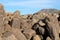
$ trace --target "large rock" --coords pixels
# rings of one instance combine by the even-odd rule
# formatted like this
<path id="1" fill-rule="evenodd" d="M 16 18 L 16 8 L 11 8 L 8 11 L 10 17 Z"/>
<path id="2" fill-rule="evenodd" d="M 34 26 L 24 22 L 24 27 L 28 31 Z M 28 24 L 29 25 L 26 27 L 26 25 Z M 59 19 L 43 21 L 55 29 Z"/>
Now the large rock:
<path id="1" fill-rule="evenodd" d="M 8 12 L 6 15 L 6 19 L 9 21 L 11 21 L 13 19 L 12 12 Z"/>
<path id="2" fill-rule="evenodd" d="M 35 14 L 31 17 L 31 19 L 34 26 L 34 23 L 38 22 L 40 19 L 44 19 L 46 16 L 45 17 L 46 13 L 41 13 L 39 12 Z"/>
<path id="3" fill-rule="evenodd" d="M 0 15 L 1 15 L 5 16 L 5 12 L 2 4 L 0 4 Z"/>
<path id="4" fill-rule="evenodd" d="M 41 25 L 37 23 L 33 25 L 32 28 L 34 30 L 39 34 L 42 34 L 40 35 L 44 34 L 45 30 L 42 26 L 44 25 L 40 26 Z"/>
<path id="5" fill-rule="evenodd" d="M 27 39 L 30 39 L 37 34 L 36 33 L 34 30 L 30 29 L 25 29 L 27 30 L 24 30 L 23 34 L 25 35 Z"/>
<path id="6" fill-rule="evenodd" d="M 12 28 L 11 32 L 13 33 L 18 40 L 27 40 L 25 36 L 21 33 L 21 30 L 16 28 Z"/>
<path id="7" fill-rule="evenodd" d="M 57 16 L 52 16 L 51 14 L 46 17 L 46 22 L 48 26 L 47 25 L 47 29 L 52 40 L 59 40 L 59 26 L 58 21 L 56 17 Z"/>
<path id="8" fill-rule="evenodd" d="M 43 27 L 39 27 L 39 32 L 42 36 L 44 34 L 45 30 Z"/>
<path id="9" fill-rule="evenodd" d="M 17 40 L 17 39 L 14 35 L 10 35 L 10 36 L 4 39 L 5 40 Z"/>
<path id="10" fill-rule="evenodd" d="M 4 22 L 3 24 L 5 14 L 4 9 L 2 4 L 0 4 L 0 33 L 3 33 L 4 31 Z"/>
<path id="11" fill-rule="evenodd" d="M 2 37 L 2 40 L 16 40 L 18 39 L 14 36 L 16 35 L 14 35 L 10 32 L 5 32 Z"/>
<path id="12" fill-rule="evenodd" d="M 12 28 L 19 28 L 20 30 L 20 20 L 17 18 L 13 18 L 12 24 Z"/>
<path id="13" fill-rule="evenodd" d="M 4 31 L 4 27 L 3 20 L 3 16 L 1 14 L 0 19 L 0 33 L 3 33 Z"/>
<path id="14" fill-rule="evenodd" d="M 20 29 L 24 29 L 23 30 L 27 29 L 31 29 L 32 26 L 31 25 L 28 20 L 25 20 L 21 18 L 19 19 L 20 21 Z"/>
<path id="15" fill-rule="evenodd" d="M 4 24 L 4 31 L 6 32 L 7 31 L 11 31 L 11 26 L 8 24 Z"/>
<path id="16" fill-rule="evenodd" d="M 0 9 L 3 9 L 3 5 L 1 3 L 0 5 Z"/>
<path id="17" fill-rule="evenodd" d="M 14 12 L 13 16 L 14 18 L 18 18 L 20 16 L 20 12 L 18 10 Z"/>

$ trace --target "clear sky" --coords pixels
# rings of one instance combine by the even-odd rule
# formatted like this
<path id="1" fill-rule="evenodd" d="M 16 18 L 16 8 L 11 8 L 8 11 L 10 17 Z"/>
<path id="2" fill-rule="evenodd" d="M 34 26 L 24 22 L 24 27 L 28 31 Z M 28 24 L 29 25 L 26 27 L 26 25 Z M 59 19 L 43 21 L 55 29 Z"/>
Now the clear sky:
<path id="1" fill-rule="evenodd" d="M 32 14 L 36 12 L 37 12 L 42 9 L 46 9 L 47 7 L 47 9 L 51 8 L 60 9 L 60 0 L 0 0 L 0 3 L 4 5 L 5 10 L 8 12 L 13 12 L 17 10 L 19 10 L 21 13 L 21 15 L 28 14 Z"/>

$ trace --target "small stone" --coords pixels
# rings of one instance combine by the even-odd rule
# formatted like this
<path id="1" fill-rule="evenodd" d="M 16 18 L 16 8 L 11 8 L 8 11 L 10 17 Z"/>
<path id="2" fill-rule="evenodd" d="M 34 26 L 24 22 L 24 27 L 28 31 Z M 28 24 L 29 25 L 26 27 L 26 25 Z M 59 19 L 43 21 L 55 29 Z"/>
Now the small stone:
<path id="1" fill-rule="evenodd" d="M 5 11 L 2 4 L 0 4 L 0 15 L 6 16 L 5 15 Z"/>

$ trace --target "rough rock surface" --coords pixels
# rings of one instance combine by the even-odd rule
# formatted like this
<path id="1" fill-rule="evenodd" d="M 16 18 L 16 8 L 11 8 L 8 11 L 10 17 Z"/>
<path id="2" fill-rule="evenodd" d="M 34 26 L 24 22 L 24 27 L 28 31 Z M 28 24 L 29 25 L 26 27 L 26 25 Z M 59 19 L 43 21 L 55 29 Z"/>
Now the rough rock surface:
<path id="1" fill-rule="evenodd" d="M 54 9 L 44 9 L 36 13 L 32 14 L 24 15 L 20 15 L 20 12 L 18 10 L 13 13 L 11 12 L 7 12 L 9 13 L 5 12 L 4 7 L 1 3 L 0 5 L 0 40 L 60 40 L 60 10 Z"/>

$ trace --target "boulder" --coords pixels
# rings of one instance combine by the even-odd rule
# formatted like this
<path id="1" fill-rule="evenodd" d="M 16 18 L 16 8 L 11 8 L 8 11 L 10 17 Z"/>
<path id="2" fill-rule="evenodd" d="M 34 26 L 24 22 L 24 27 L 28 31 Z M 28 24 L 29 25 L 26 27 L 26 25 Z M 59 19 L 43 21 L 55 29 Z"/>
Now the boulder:
<path id="1" fill-rule="evenodd" d="M 2 4 L 0 4 L 0 15 L 1 15 L 5 16 L 5 12 L 4 8 Z"/>
<path id="2" fill-rule="evenodd" d="M 16 35 L 14 35 L 10 32 L 5 32 L 2 37 L 2 40 L 16 40 L 18 39 L 14 36 Z"/>
<path id="3" fill-rule="evenodd" d="M 44 34 L 45 30 L 42 26 L 39 26 L 41 25 L 37 23 L 33 25 L 32 28 L 34 30 L 40 34 L 42 34 L 40 35 Z"/>
<path id="4" fill-rule="evenodd" d="M 50 14 L 46 17 L 47 29 L 52 40 L 59 40 L 59 26 L 58 21 L 56 17 L 57 16 L 53 16 Z"/>
<path id="5" fill-rule="evenodd" d="M 32 27 L 30 23 L 29 24 L 28 20 L 25 20 L 21 18 L 19 19 L 20 21 L 20 29 L 24 30 L 27 29 L 31 29 Z"/>
<path id="6" fill-rule="evenodd" d="M 11 32 L 13 33 L 18 40 L 27 40 L 27 38 L 22 34 L 21 30 L 16 28 L 12 28 Z"/>
<path id="7" fill-rule="evenodd" d="M 0 9 L 3 9 L 3 5 L 1 3 L 0 5 Z"/>
<path id="8" fill-rule="evenodd" d="M 3 20 L 3 16 L 1 14 L 0 19 L 0 33 L 3 33 L 4 31 L 4 27 Z"/>
<path id="9" fill-rule="evenodd" d="M 20 30 L 20 20 L 17 18 L 13 18 L 12 24 L 12 28 L 19 28 Z"/>
<path id="10" fill-rule="evenodd" d="M 25 29 L 27 30 L 24 30 L 23 34 L 25 35 L 27 39 L 30 39 L 37 34 L 36 33 L 34 30 L 30 29 Z"/>
<path id="11" fill-rule="evenodd" d="M 4 31 L 6 32 L 7 31 L 11 31 L 11 26 L 8 24 L 4 24 Z"/>
<path id="12" fill-rule="evenodd" d="M 45 29 L 43 27 L 39 27 L 39 33 L 42 35 L 44 35 Z"/>
<path id="13" fill-rule="evenodd" d="M 13 15 L 14 18 L 18 18 L 20 16 L 20 12 L 18 10 L 14 12 Z"/>

